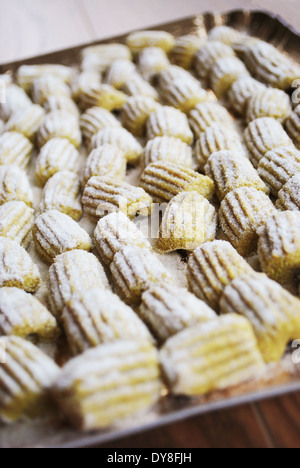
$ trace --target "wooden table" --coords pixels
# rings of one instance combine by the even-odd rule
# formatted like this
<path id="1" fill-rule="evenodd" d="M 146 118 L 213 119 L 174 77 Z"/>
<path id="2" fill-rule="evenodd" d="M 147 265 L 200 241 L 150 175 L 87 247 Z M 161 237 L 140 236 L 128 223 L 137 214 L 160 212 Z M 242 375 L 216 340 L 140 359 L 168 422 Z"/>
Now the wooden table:
<path id="1" fill-rule="evenodd" d="M 263 8 L 279 14 L 296 28 L 300 30 L 300 13 L 298 0 L 226 0 L 67 0 L 0 0 L 0 63 L 11 61 L 39 54 L 122 33 L 126 31 L 172 20 L 209 10 L 222 11 L 237 8 Z M 300 447 L 300 393 L 267 401 L 202 416 L 120 440 L 106 446 L 112 448 L 146 448 L 183 448 L 202 447 L 225 448 L 229 447 L 248 448 Z"/>

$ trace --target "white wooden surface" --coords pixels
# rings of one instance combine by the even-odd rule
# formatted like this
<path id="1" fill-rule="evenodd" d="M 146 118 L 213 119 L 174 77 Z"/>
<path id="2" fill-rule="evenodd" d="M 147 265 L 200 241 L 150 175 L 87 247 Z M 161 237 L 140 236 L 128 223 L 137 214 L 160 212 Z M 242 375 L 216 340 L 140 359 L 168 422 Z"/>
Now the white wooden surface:
<path id="1" fill-rule="evenodd" d="M 141 28 L 161 22 L 177 19 L 209 10 L 218 11 L 224 11 L 236 8 L 264 8 L 281 15 L 292 24 L 300 29 L 300 12 L 298 0 L 266 0 L 262 2 L 258 0 L 0 0 L 0 63 L 11 61 L 76 45 L 87 41 L 118 34 L 133 29 Z"/>

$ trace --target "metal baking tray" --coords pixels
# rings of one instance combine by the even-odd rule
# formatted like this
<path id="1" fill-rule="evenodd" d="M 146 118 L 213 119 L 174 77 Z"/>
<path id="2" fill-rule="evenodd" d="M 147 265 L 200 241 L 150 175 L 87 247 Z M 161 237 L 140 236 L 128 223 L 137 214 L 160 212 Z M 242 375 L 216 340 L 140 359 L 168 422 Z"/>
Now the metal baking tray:
<path id="1" fill-rule="evenodd" d="M 103 444 L 124 437 L 201 414 L 294 392 L 300 391 L 300 366 L 292 363 L 292 349 L 284 357 L 280 363 L 270 367 L 263 380 L 251 382 L 223 392 L 217 392 L 207 397 L 190 399 L 186 398 L 164 397 L 159 408 L 142 417 L 129 421 L 124 425 L 99 432 L 87 433 L 79 432 L 67 427 L 57 420 L 57 415 L 51 414 L 37 420 L 24 422 L 6 426 L 0 424 L 0 447 L 47 447 L 66 448 L 85 447 L 98 444 Z M 266 40 L 288 54 L 300 63 L 300 34 L 278 17 L 263 11 L 256 11 L 234 10 L 223 14 L 217 13 L 205 13 L 165 24 L 157 25 L 150 29 L 162 29 L 172 33 L 176 36 L 191 34 L 199 35 L 205 37 L 208 30 L 217 25 L 225 24 Z M 122 35 L 64 50 L 16 62 L 0 65 L 0 73 L 13 72 L 23 64 L 58 63 L 74 66 L 79 63 L 80 53 L 83 48 L 95 44 L 115 42 L 124 42 L 126 35 Z"/>

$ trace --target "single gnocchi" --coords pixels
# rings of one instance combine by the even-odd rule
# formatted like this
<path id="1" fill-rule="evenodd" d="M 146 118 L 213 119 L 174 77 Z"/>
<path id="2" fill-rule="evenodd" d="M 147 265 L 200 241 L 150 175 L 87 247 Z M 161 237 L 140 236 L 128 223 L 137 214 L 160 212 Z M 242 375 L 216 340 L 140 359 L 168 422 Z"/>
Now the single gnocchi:
<path id="1" fill-rule="evenodd" d="M 291 113 L 292 109 L 290 101 L 290 97 L 284 91 L 272 88 L 267 88 L 256 92 L 248 101 L 246 116 L 248 123 L 258 118 L 267 117 L 271 117 L 277 120 L 281 123 L 283 123 L 287 120 Z"/>
<path id="2" fill-rule="evenodd" d="M 65 214 L 56 210 L 49 210 L 38 217 L 35 222 L 33 229 L 33 237 L 37 251 L 43 259 L 49 263 L 52 263 L 56 256 L 68 251 L 75 249 L 90 250 L 92 246 L 90 237 L 87 232 L 80 227 L 72 218 Z"/>
<path id="3" fill-rule="evenodd" d="M 76 148 L 80 147 L 81 142 L 81 134 L 79 126 L 77 117 L 70 116 L 69 112 L 61 111 L 53 111 L 46 116 L 37 133 L 37 143 L 40 148 L 44 146 L 49 140 L 59 138 L 68 140 Z"/>
<path id="4" fill-rule="evenodd" d="M 80 128 L 83 136 L 88 145 L 91 143 L 91 138 L 95 135 L 100 131 L 108 127 L 121 127 L 120 123 L 113 114 L 106 109 L 99 107 L 90 107 L 85 113 L 81 115 L 80 120 Z"/>
<path id="5" fill-rule="evenodd" d="M 228 237 L 230 241 L 240 254 L 246 256 L 251 253 L 256 248 L 258 239 L 257 230 L 263 226 L 266 221 L 276 210 L 276 209 L 269 197 L 264 192 L 253 187 L 242 187 L 228 193 L 222 202 L 219 214 L 222 228 L 225 233 Z"/>
<path id="6" fill-rule="evenodd" d="M 84 189 L 82 200 L 85 212 L 93 217 L 100 218 L 112 212 L 121 211 L 131 219 L 132 219 L 138 214 L 146 216 L 151 212 L 152 200 L 150 196 L 142 188 L 131 185 L 125 182 L 116 180 L 113 178 L 105 176 L 95 176 L 90 178 Z"/>
<path id="7" fill-rule="evenodd" d="M 131 308 L 122 302 L 118 296 L 109 291 L 98 288 L 93 288 L 81 295 L 73 296 L 63 311 L 62 318 L 63 326 L 73 355 L 80 354 L 90 348 L 94 348 L 103 344 L 117 341 L 121 339 L 135 340 L 136 338 L 147 341 L 153 341 L 147 328 Z"/>
<path id="8" fill-rule="evenodd" d="M 257 171 L 261 178 L 270 189 L 273 195 L 277 197 L 279 192 L 290 179 L 300 171 L 300 151 L 291 146 L 292 147 L 278 147 L 270 151 L 260 160 Z"/>
<path id="9" fill-rule="evenodd" d="M 265 156 L 267 152 L 281 146 L 286 146 L 288 147 L 293 145 L 292 141 L 279 122 L 271 117 L 262 117 L 251 122 L 248 126 L 245 132 L 245 142 L 251 154 L 251 161 L 255 168 L 257 168 L 261 159 Z"/>
<path id="10" fill-rule="evenodd" d="M 12 422 L 30 417 L 35 417 L 45 412 L 51 406 L 46 393 L 58 375 L 60 370 L 54 361 L 33 344 L 17 336 L 10 336 L 8 337 L 2 337 L 6 352 L 6 363 L 0 367 L 0 384 L 1 388 L 0 403 L 0 418 L 6 422 Z"/>
<path id="11" fill-rule="evenodd" d="M 52 395 L 59 405 L 63 413 L 75 427 L 86 431 L 114 426 L 124 419 L 149 411 L 159 400 L 162 387 L 159 365 L 158 354 L 156 350 L 148 341 L 134 340 L 119 340 L 113 343 L 108 343 L 89 350 L 68 362 L 52 386 Z"/>
<path id="12" fill-rule="evenodd" d="M 84 182 L 87 183 L 91 177 L 96 176 L 107 176 L 118 179 L 123 180 L 126 174 L 127 161 L 123 152 L 116 146 L 108 144 L 104 144 L 91 151 L 86 162 L 84 173 Z"/>
<path id="13" fill-rule="evenodd" d="M 126 102 L 127 96 L 121 91 L 107 84 L 103 84 L 94 84 L 89 87 L 82 92 L 79 97 L 79 105 L 82 110 L 97 106 L 102 107 L 110 111 L 122 108 L 123 104 Z"/>
<path id="14" fill-rule="evenodd" d="M 234 130 L 234 125 L 233 120 L 228 111 L 224 107 L 219 104 L 215 102 L 203 102 L 198 104 L 190 111 L 189 116 L 189 123 L 192 130 L 196 138 L 200 138 L 201 134 L 207 130 L 210 127 L 217 125 L 220 127 L 225 127 L 229 130 Z"/>
<path id="15" fill-rule="evenodd" d="M 131 60 L 132 57 L 129 49 L 126 45 L 122 44 L 114 43 L 109 44 L 101 44 L 85 48 L 82 52 L 82 58 L 81 67 L 83 71 L 102 73 L 106 71 L 115 61 L 120 59 L 124 60 Z"/>
<path id="16" fill-rule="evenodd" d="M 127 79 L 123 86 L 123 91 L 129 96 L 138 96 L 140 95 L 146 97 L 150 97 L 155 100 L 159 101 L 159 95 L 156 89 L 147 81 L 139 74 L 134 72 L 131 77 Z"/>
<path id="17" fill-rule="evenodd" d="M 60 171 L 53 175 L 47 182 L 43 190 L 42 199 L 40 205 L 40 211 L 44 212 L 52 210 L 56 210 L 69 216 L 76 221 L 81 218 L 82 214 L 81 195 L 81 184 L 79 178 L 75 173 L 68 171 Z"/>
<path id="18" fill-rule="evenodd" d="M 253 187 L 258 190 L 261 190 L 268 194 L 269 190 L 254 168 L 249 160 L 245 157 L 235 152 L 229 151 L 221 151 L 211 154 L 205 167 L 205 172 L 214 182 L 216 190 L 216 194 L 221 202 L 228 193 L 240 187 Z"/>
<path id="19" fill-rule="evenodd" d="M 208 40 L 211 41 L 219 41 L 225 44 L 232 46 L 242 41 L 246 40 L 247 36 L 236 29 L 230 27 L 225 25 L 220 25 L 222 26 L 216 26 L 209 31 L 208 36 Z"/>
<path id="20" fill-rule="evenodd" d="M 63 65 L 53 64 L 40 64 L 38 65 L 23 65 L 18 69 L 16 78 L 17 84 L 23 88 L 26 92 L 30 91 L 34 81 L 39 78 L 44 77 L 48 77 L 50 76 L 58 79 L 66 83 L 70 82 L 72 78 L 73 72 L 72 68 Z"/>
<path id="21" fill-rule="evenodd" d="M 71 85 L 71 89 L 72 97 L 77 104 L 79 104 L 79 100 L 81 95 L 86 93 L 90 89 L 96 88 L 100 85 L 102 81 L 100 73 L 96 70 L 90 69 L 92 70 L 86 70 L 82 71 L 74 76 Z"/>
<path id="22" fill-rule="evenodd" d="M 21 289 L 27 292 L 33 293 L 37 291 L 41 284 L 41 276 L 38 268 L 24 248 L 20 246 L 17 242 L 8 238 L 0 237 L 0 256 L 1 260 L 0 283 L 1 288 L 4 287 L 13 287 Z"/>
<path id="23" fill-rule="evenodd" d="M 122 109 L 122 120 L 123 126 L 135 136 L 140 137 L 144 136 L 146 129 L 146 125 L 149 118 L 152 113 L 159 108 L 160 104 L 151 97 L 140 95 L 129 97 Z"/>
<path id="24" fill-rule="evenodd" d="M 204 80 L 208 80 L 211 71 L 215 63 L 219 59 L 228 57 L 230 58 L 235 57 L 235 54 L 231 47 L 219 41 L 208 41 L 197 51 L 194 60 L 194 66 L 196 73 L 198 77 Z"/>
<path id="25" fill-rule="evenodd" d="M 146 237 L 134 222 L 130 221 L 126 215 L 120 212 L 112 213 L 102 218 L 97 224 L 94 234 L 95 244 L 101 259 L 106 265 L 110 265 L 116 253 L 120 251 L 124 247 L 128 245 L 146 249 L 150 251 L 152 250 L 151 245 Z"/>
<path id="26" fill-rule="evenodd" d="M 295 211 L 286 211 L 282 212 L 278 212 L 269 217 L 264 225 L 258 232 L 259 236 L 258 247 L 258 254 L 262 270 L 272 279 L 281 283 L 287 283 L 291 282 L 297 277 L 300 266 L 300 236 L 299 232 L 300 222 L 300 213 Z"/>
<path id="27" fill-rule="evenodd" d="M 23 89 L 14 84 L 10 84 L 5 86 L 5 102 L 0 102 L 0 118 L 5 122 L 7 122 L 13 114 L 15 112 L 31 106 L 32 102 L 28 96 Z"/>
<path id="28" fill-rule="evenodd" d="M 144 169 L 149 165 L 156 162 L 168 162 L 183 166 L 187 168 L 193 168 L 192 148 L 189 146 L 180 139 L 173 137 L 163 136 L 161 137 L 157 137 L 153 139 L 148 141 L 146 146 L 143 152 L 142 161 L 142 165 Z"/>
<path id="29" fill-rule="evenodd" d="M 167 53 L 174 47 L 175 40 L 172 34 L 168 33 L 169 32 L 155 30 L 155 31 L 148 30 L 146 31 L 139 31 L 131 33 L 127 38 L 127 45 L 134 54 L 136 54 L 148 47 L 159 47 Z"/>
<path id="30" fill-rule="evenodd" d="M 173 277 L 162 263 L 155 255 L 154 253 L 143 248 L 127 245 L 116 253 L 110 266 L 113 282 L 117 292 L 125 302 L 133 307 L 139 305 L 141 301 L 142 294 L 155 284 L 169 283 L 173 283 Z"/>
<path id="31" fill-rule="evenodd" d="M 163 70 L 169 67 L 170 63 L 166 54 L 161 48 L 157 47 L 149 47 L 143 49 L 140 53 L 138 57 L 138 69 L 141 74 L 146 81 L 151 81 L 155 76 Z"/>
<path id="32" fill-rule="evenodd" d="M 16 132 L 4 132 L 0 137 L 0 164 L 8 165 L 12 164 L 18 166 L 23 169 L 27 167 L 30 161 L 33 148 L 32 143 L 25 137 L 21 134 Z"/>
<path id="33" fill-rule="evenodd" d="M 279 209 L 295 211 L 300 211 L 300 174 L 297 174 L 289 180 L 283 187 L 278 194 L 278 199 L 276 203 L 277 208 Z"/>
<path id="34" fill-rule="evenodd" d="M 33 194 L 31 186 L 25 172 L 17 166 L 13 165 L 0 165 L 0 205 L 12 201 L 22 201 L 26 203 L 30 208 L 33 203 Z"/>
<path id="35" fill-rule="evenodd" d="M 271 362 L 278 361 L 283 355 L 289 341 L 293 340 L 299 333 L 300 301 L 283 288 L 277 283 L 269 279 L 264 274 L 252 274 L 239 277 L 226 287 L 220 304 L 222 313 L 230 314 L 235 313 L 239 314 L 246 318 L 251 324 L 254 330 L 258 345 L 265 362 Z"/>
<path id="36" fill-rule="evenodd" d="M 261 40 L 256 40 L 254 41 L 248 41 L 244 49 L 243 58 L 248 68 L 255 78 L 273 87 L 285 90 L 290 88 L 294 80 L 299 79 L 299 66 L 296 64 L 288 57 L 282 53 L 271 44 Z"/>
<path id="37" fill-rule="evenodd" d="M 247 77 L 243 76 L 235 81 L 232 85 L 229 91 L 227 96 L 230 107 L 238 114 L 244 116 L 246 113 L 249 99 L 253 98 L 257 93 L 262 93 L 267 90 L 267 87 L 262 83 L 252 77 Z"/>
<path id="38" fill-rule="evenodd" d="M 126 159 L 128 163 L 135 164 L 138 162 L 141 156 L 143 149 L 139 142 L 124 128 L 112 127 L 107 127 L 94 135 L 91 141 L 90 150 L 94 149 L 105 144 L 109 144 L 117 147 L 123 152 Z"/>
<path id="39" fill-rule="evenodd" d="M 182 192 L 171 200 L 165 211 L 160 228 L 159 235 L 155 247 L 158 251 L 164 253 L 182 249 L 192 251 L 204 243 L 215 238 L 217 227 L 217 214 L 214 207 L 203 197 L 199 193 L 191 191 L 192 192 Z"/>
<path id="40" fill-rule="evenodd" d="M 33 105 L 20 109 L 13 113 L 9 120 L 5 125 L 4 132 L 17 132 L 22 134 L 30 140 L 34 139 L 38 131 L 44 120 L 45 116 L 45 111 L 41 106 L 37 105 Z"/>
<path id="41" fill-rule="evenodd" d="M 266 369 L 264 362 L 258 348 L 251 324 L 246 319 L 235 314 L 231 314 L 225 317 L 217 318 L 207 323 L 197 325 L 182 331 L 167 341 L 160 351 L 160 359 L 164 373 L 172 393 L 176 395 L 203 395 L 237 385 L 257 377 L 262 377 Z"/>
<path id="42" fill-rule="evenodd" d="M 57 111 L 61 111 L 67 113 L 72 117 L 76 118 L 77 120 L 79 117 L 79 110 L 75 102 L 68 96 L 62 95 L 58 95 L 54 94 L 47 97 L 44 102 L 43 106 L 47 113 L 55 112 Z"/>
<path id="43" fill-rule="evenodd" d="M 189 289 L 195 296 L 204 301 L 215 310 L 219 311 L 219 304 L 223 293 L 226 287 L 236 278 L 244 274 L 254 272 L 244 258 L 242 258 L 230 243 L 222 240 L 216 240 L 204 244 L 193 252 L 188 261 L 187 274 L 188 285 Z"/>
<path id="44" fill-rule="evenodd" d="M 42 106 L 49 97 L 54 95 L 59 96 L 63 96 L 69 98 L 71 95 L 71 91 L 69 87 L 61 80 L 57 78 L 50 75 L 51 76 L 43 76 L 37 79 L 33 82 L 32 89 L 31 93 L 33 102 Z"/>
<path id="45" fill-rule="evenodd" d="M 56 320 L 50 312 L 32 295 L 16 287 L 0 287 L 0 330 L 1 336 L 18 336 L 22 338 L 29 338 L 36 337 L 40 340 L 46 342 L 54 341 L 59 336 L 59 332 Z"/>
<path id="46" fill-rule="evenodd" d="M 208 92 L 201 87 L 200 83 L 195 81 L 193 77 L 192 79 L 186 78 L 188 79 L 180 79 L 172 81 L 168 86 L 164 87 L 160 87 L 160 94 L 162 98 L 166 105 L 174 107 L 185 113 L 188 113 L 199 104 L 205 102 L 213 100 L 213 96 Z"/>
<path id="47" fill-rule="evenodd" d="M 159 161 L 147 166 L 143 173 L 139 184 L 152 198 L 155 203 L 169 202 L 174 197 L 183 192 L 188 192 L 193 191 L 198 193 L 207 199 L 211 199 L 214 193 L 215 188 L 212 179 L 184 166 L 178 165 L 171 162 Z"/>
<path id="48" fill-rule="evenodd" d="M 63 308 L 68 304 L 74 295 L 78 295 L 85 294 L 89 289 L 96 288 L 109 289 L 107 277 L 102 266 L 95 255 L 84 250 L 76 250 L 68 251 L 56 257 L 49 269 L 48 280 L 49 301 L 52 313 L 61 321 Z"/>
<path id="49" fill-rule="evenodd" d="M 193 142 L 193 135 L 188 122 L 186 115 L 179 110 L 169 106 L 160 107 L 150 115 L 149 119 L 147 123 L 147 136 L 149 140 L 153 139 L 160 136 L 165 136 L 177 138 L 181 140 L 185 143 L 189 145 Z"/>
<path id="50" fill-rule="evenodd" d="M 124 85 L 131 77 L 135 73 L 136 69 L 135 64 L 131 60 L 125 59 L 119 59 L 114 61 L 108 69 L 106 75 L 105 79 L 106 83 L 118 89 L 122 89 Z"/>
<path id="51" fill-rule="evenodd" d="M 79 154 L 75 147 L 66 139 L 60 138 L 52 138 L 42 148 L 36 160 L 35 167 L 35 176 L 39 184 L 42 186 L 57 172 L 66 171 L 76 172 L 79 164 Z"/>
<path id="52" fill-rule="evenodd" d="M 168 67 L 161 71 L 158 76 L 158 82 L 159 88 L 163 89 L 167 89 L 171 86 L 173 82 L 178 82 L 180 81 L 187 82 L 192 85 L 199 85 L 199 81 L 194 77 L 193 78 L 192 74 L 180 67 L 175 65 L 171 65 Z"/>
<path id="53" fill-rule="evenodd" d="M 142 298 L 142 302 L 138 313 L 142 320 L 148 325 L 150 329 L 161 343 L 165 342 L 167 339 L 185 329 L 196 325 L 199 323 L 205 323 L 215 319 L 216 315 L 214 311 L 188 291 L 182 288 L 177 288 L 173 285 L 168 284 L 164 285 L 155 285 L 151 288 L 143 293 Z"/>
<path id="54" fill-rule="evenodd" d="M 291 138 L 297 147 L 300 149 L 300 105 L 297 105 L 289 117 L 286 122 L 286 129 L 288 134 Z"/>
<path id="55" fill-rule="evenodd" d="M 191 35 L 186 35 L 176 38 L 175 45 L 171 53 L 172 60 L 176 65 L 188 70 L 191 69 L 193 64 L 196 53 L 204 44 L 204 40 L 200 37 L 190 34 Z"/>
<path id="56" fill-rule="evenodd" d="M 230 151 L 235 153 L 242 157 L 246 156 L 246 153 L 242 145 L 240 137 L 234 128 L 230 129 L 215 124 L 209 127 L 208 127 L 206 131 L 201 133 L 198 140 L 196 141 L 195 150 L 195 156 L 200 170 L 204 171 L 206 165 L 211 155 L 217 152 L 224 151 Z"/>
<path id="57" fill-rule="evenodd" d="M 219 99 L 225 96 L 231 87 L 234 82 L 238 79 L 242 77 L 248 77 L 249 73 L 242 61 L 235 57 L 223 57 L 217 59 L 212 68 L 211 72 L 210 83 L 213 90 Z"/>
<path id="58" fill-rule="evenodd" d="M 24 247 L 27 248 L 31 240 L 31 232 L 34 222 L 34 210 L 22 201 L 9 201 L 0 206 L 0 236 L 10 239 L 15 241 Z"/>

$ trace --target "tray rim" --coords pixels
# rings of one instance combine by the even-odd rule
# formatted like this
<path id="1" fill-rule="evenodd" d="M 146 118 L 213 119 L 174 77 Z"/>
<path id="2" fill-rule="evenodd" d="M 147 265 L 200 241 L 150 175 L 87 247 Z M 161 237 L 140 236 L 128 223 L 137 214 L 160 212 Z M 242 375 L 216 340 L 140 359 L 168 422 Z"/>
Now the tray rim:
<path id="1" fill-rule="evenodd" d="M 196 19 L 201 16 L 204 17 L 220 15 L 226 15 L 243 14 L 247 15 L 262 14 L 279 22 L 283 26 L 300 39 L 300 29 L 299 31 L 279 14 L 273 13 L 264 9 L 244 9 L 235 8 L 227 10 L 207 11 L 197 14 L 187 16 L 179 19 L 148 26 L 142 29 L 148 30 L 155 29 L 163 29 L 180 23 L 186 21 L 191 21 Z M 76 53 L 87 47 L 101 44 L 110 43 L 113 41 L 124 41 L 127 35 L 139 29 L 131 30 L 119 35 L 106 37 L 74 46 L 62 49 L 59 49 L 42 54 L 28 57 L 15 61 L 0 63 L 0 74 L 8 71 L 13 68 L 23 65 L 29 64 L 32 62 L 54 58 L 58 54 Z"/>
<path id="2" fill-rule="evenodd" d="M 78 432 L 82 436 L 71 441 L 53 445 L 45 445 L 44 448 L 86 448 L 99 444 L 101 446 L 106 443 L 115 441 L 119 439 L 132 436 L 140 432 L 145 432 L 170 424 L 200 416 L 204 414 L 217 412 L 246 404 L 267 400 L 271 398 L 278 397 L 289 394 L 290 395 L 300 391 L 300 381 L 269 388 L 259 391 L 255 391 L 242 395 L 205 404 L 178 410 L 165 415 L 160 416 L 154 421 L 148 422 L 143 425 L 138 425 L 106 433 L 98 433 L 91 435 Z"/>
<path id="3" fill-rule="evenodd" d="M 70 440 L 66 442 L 51 444 L 52 443 L 37 444 L 38 447 L 49 448 L 81 448 L 103 444 L 134 435 L 140 432 L 146 432 L 156 428 L 208 413 L 215 412 L 239 406 L 299 392 L 300 392 L 300 376 L 299 381 L 295 380 L 288 383 L 270 386 L 261 390 L 252 391 L 244 394 L 218 400 L 211 402 L 188 407 L 173 411 L 166 414 L 160 414 L 155 420 L 134 426 L 121 429 L 112 430 L 108 432 L 85 433 L 80 431 Z M 154 29 L 162 29 L 178 25 L 186 21 L 194 21 L 200 17 L 212 17 L 212 19 L 218 15 L 227 16 L 238 15 L 242 14 L 249 15 L 261 14 L 268 18 L 275 20 L 300 40 L 300 32 L 280 15 L 267 10 L 258 8 L 252 9 L 233 8 L 228 10 L 205 11 L 201 13 L 192 15 L 166 22 L 160 23 L 142 28 L 147 30 Z M 106 37 L 74 46 L 49 52 L 15 61 L 0 63 L 0 74 L 8 72 L 24 64 L 41 63 L 47 63 L 48 58 L 53 60 L 58 55 L 79 53 L 84 48 L 95 45 L 109 43 L 115 41 L 123 42 L 127 35 L 136 30 L 130 30 L 119 35 Z M 19 447 L 30 447 L 34 448 L 35 446 L 26 444 Z"/>

